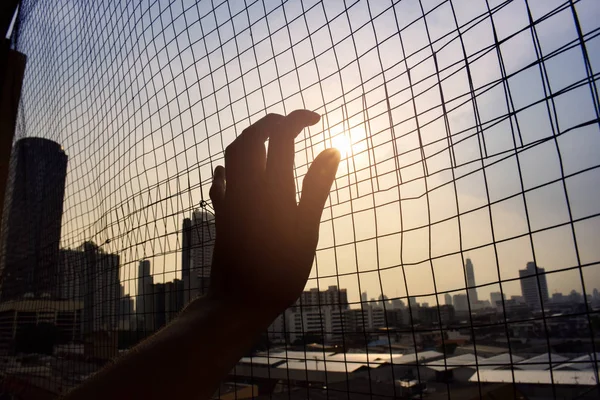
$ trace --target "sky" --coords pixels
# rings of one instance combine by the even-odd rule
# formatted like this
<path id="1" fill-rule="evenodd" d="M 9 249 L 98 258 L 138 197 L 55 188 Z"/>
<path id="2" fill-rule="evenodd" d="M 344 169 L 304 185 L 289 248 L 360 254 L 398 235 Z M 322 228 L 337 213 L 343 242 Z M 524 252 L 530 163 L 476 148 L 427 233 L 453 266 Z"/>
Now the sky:
<path id="1" fill-rule="evenodd" d="M 16 47 L 28 56 L 18 136 L 44 136 L 60 143 L 70 159 L 62 225 L 62 247 L 76 247 L 88 239 L 121 256 L 121 278 L 126 292 L 135 295 L 137 262 L 150 258 L 156 282 L 172 280 L 180 269 L 181 223 L 202 200 L 207 200 L 212 169 L 223 162 L 223 149 L 247 126 L 269 112 L 286 113 L 301 107 L 321 113 L 323 121 L 297 137 L 295 166 L 298 187 L 312 160 L 323 148 L 337 146 L 344 156 L 321 223 L 320 240 L 308 288 L 335 285 L 348 289 L 350 302 L 357 302 L 365 290 L 370 298 L 419 296 L 419 301 L 435 304 L 435 293 L 464 293 L 465 281 L 462 265 L 467 257 L 473 260 L 480 299 L 502 289 L 507 296 L 520 294 L 518 271 L 533 259 L 548 272 L 549 292 L 600 288 L 600 252 L 595 239 L 600 232 L 600 173 L 597 155 L 600 150 L 596 72 L 600 69 L 599 6 L 594 0 L 576 1 L 575 8 L 590 63 L 585 63 L 570 2 L 542 0 L 521 1 L 443 0 L 361 1 L 165 1 L 24 1 L 24 18 Z"/>

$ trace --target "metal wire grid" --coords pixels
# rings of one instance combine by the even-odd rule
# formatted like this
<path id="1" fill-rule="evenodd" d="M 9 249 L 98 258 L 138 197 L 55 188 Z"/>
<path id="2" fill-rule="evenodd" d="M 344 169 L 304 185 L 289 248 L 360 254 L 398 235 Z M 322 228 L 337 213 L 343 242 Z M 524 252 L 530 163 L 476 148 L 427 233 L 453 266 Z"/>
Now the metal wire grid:
<path id="1" fill-rule="evenodd" d="M 439 321 L 441 300 L 445 294 L 467 294 L 468 320 L 458 328 L 469 330 L 477 358 L 478 333 L 496 327 L 504 332 L 512 359 L 510 326 L 528 320 L 508 319 L 504 298 L 519 293 L 519 269 L 529 260 L 544 268 L 552 290 L 576 289 L 583 294 L 585 308 L 568 316 L 539 314 L 548 351 L 552 348 L 548 322 L 579 316 L 586 320 L 591 353 L 596 354 L 593 318 L 598 316 L 586 298 L 600 281 L 597 269 L 599 255 L 591 239 L 598 233 L 600 210 L 592 204 L 597 192 L 599 99 L 597 86 L 598 8 L 593 1 L 456 1 L 335 2 L 289 1 L 224 2 L 23 1 L 14 46 L 28 56 L 17 137 L 43 136 L 61 143 L 69 157 L 61 246 L 67 248 L 91 240 L 120 257 L 120 279 L 125 291 L 135 296 L 139 260 L 150 259 L 155 281 L 175 279 L 181 266 L 181 221 L 206 201 L 213 167 L 223 162 L 223 149 L 247 126 L 269 112 L 286 113 L 296 108 L 309 108 L 323 115 L 321 124 L 308 129 L 297 141 L 296 176 L 300 184 L 312 159 L 324 148 L 335 144 L 346 152 L 322 222 L 320 246 L 307 288 L 347 287 L 352 308 L 368 306 L 359 296 L 365 291 L 409 303 L 407 331 L 416 346 L 418 334 L 439 331 L 444 349 L 444 327 L 420 327 L 409 298 L 436 306 Z M 473 320 L 471 290 L 501 292 L 502 304 L 497 322 Z M 477 285 L 470 288 L 462 266 L 469 255 L 479 267 Z M 343 389 L 327 388 L 327 396 L 358 394 L 349 384 Z M 353 333 L 342 323 L 341 339 L 344 346 L 348 335 Z M 284 384 L 291 393 L 300 385 L 289 379 Z M 369 396 L 375 391 L 369 378 Z"/>

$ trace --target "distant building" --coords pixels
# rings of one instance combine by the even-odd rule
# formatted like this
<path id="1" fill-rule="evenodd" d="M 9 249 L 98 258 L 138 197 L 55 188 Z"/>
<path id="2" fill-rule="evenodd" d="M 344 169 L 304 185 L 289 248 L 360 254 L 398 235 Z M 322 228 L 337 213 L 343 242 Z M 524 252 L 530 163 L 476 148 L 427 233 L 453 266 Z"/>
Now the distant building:
<path id="1" fill-rule="evenodd" d="M 133 329 L 132 321 L 135 321 L 134 302 L 130 295 L 124 293 L 124 288 L 121 284 L 120 289 L 120 297 L 117 304 L 118 324 L 118 330 L 129 330 Z"/>
<path id="2" fill-rule="evenodd" d="M 574 290 L 572 290 L 569 295 L 569 302 L 575 304 L 577 304 L 584 303 L 583 296 L 579 293 Z"/>
<path id="3" fill-rule="evenodd" d="M 368 295 L 366 291 L 361 293 L 361 300 L 364 304 L 365 303 L 368 301 Z"/>
<path id="4" fill-rule="evenodd" d="M 14 352 L 19 338 L 27 329 L 42 323 L 49 323 L 56 326 L 60 342 L 73 342 L 81 339 L 82 317 L 83 302 L 72 300 L 31 299 L 33 300 L 14 300 L 0 303 L 0 355 Z"/>
<path id="5" fill-rule="evenodd" d="M 525 304 L 525 298 L 522 296 L 516 295 L 512 295 L 510 298 L 510 300 L 516 302 L 514 303 L 518 303 Z"/>
<path id="6" fill-rule="evenodd" d="M 317 288 L 311 288 L 310 290 L 302 292 L 298 300 L 296 301 L 295 306 L 305 308 L 324 306 L 332 306 L 344 309 L 349 309 L 347 291 L 346 289 L 338 289 L 338 286 L 333 285 L 326 290 L 321 291 Z"/>
<path id="7" fill-rule="evenodd" d="M 391 308 L 393 309 L 388 309 L 385 311 L 386 315 L 387 323 L 388 327 L 399 327 L 403 326 L 406 322 L 404 321 L 404 317 L 405 311 L 404 311 L 400 308 Z"/>
<path id="8" fill-rule="evenodd" d="M 7 179 L 1 232 L 0 263 L 1 284 L 0 291 L 0 301 L 6 301 L 28 297 L 39 298 L 57 298 L 55 293 L 61 229 L 61 223 L 67 166 L 67 156 L 59 144 L 49 140 L 37 137 L 18 139 L 12 151 Z"/>
<path id="9" fill-rule="evenodd" d="M 190 291 L 190 299 L 206 293 L 209 287 L 212 261 L 216 235 L 216 231 L 215 220 L 213 215 L 203 210 L 197 210 L 193 212 L 192 219 L 190 243 Z"/>
<path id="10" fill-rule="evenodd" d="M 465 273 L 467 284 L 467 288 L 468 288 L 467 292 L 469 297 L 469 301 L 473 304 L 477 302 L 478 298 L 475 279 L 474 268 L 473 264 L 470 258 L 466 258 Z"/>
<path id="11" fill-rule="evenodd" d="M 153 307 L 154 315 L 154 331 L 158 330 L 162 327 L 166 325 L 167 321 L 166 296 L 166 285 L 163 283 L 157 283 L 153 285 L 153 299 L 154 303 Z"/>
<path id="12" fill-rule="evenodd" d="M 552 296 L 552 303 L 557 304 L 565 303 L 567 300 L 567 299 L 562 293 L 558 292 L 559 293 L 553 293 Z"/>
<path id="13" fill-rule="evenodd" d="M 455 310 L 453 306 L 447 305 L 443 305 L 438 307 L 421 307 L 419 311 L 419 320 L 424 324 L 438 324 L 441 318 L 442 324 L 446 324 L 452 322 L 455 318 Z"/>
<path id="14" fill-rule="evenodd" d="M 136 307 L 136 313 L 138 324 L 138 329 L 148 332 L 153 332 L 155 324 L 154 319 L 154 282 L 151 273 L 151 267 L 149 259 L 140 261 L 138 269 Z"/>
<path id="15" fill-rule="evenodd" d="M 452 298 L 450 294 L 448 293 L 446 293 L 444 297 L 445 299 L 445 304 L 448 305 L 453 305 L 452 300 Z"/>
<path id="16" fill-rule="evenodd" d="M 287 318 L 287 324 L 289 339 L 292 343 L 306 335 L 322 336 L 325 341 L 340 341 L 343 330 L 344 311 L 337 307 L 325 306 L 313 308 L 297 308 L 296 311 L 291 311 L 285 314 Z"/>
<path id="17" fill-rule="evenodd" d="M 503 296 L 501 292 L 491 292 L 490 294 L 490 298 L 491 306 L 499 310 L 502 310 L 502 304 Z"/>
<path id="18" fill-rule="evenodd" d="M 396 298 L 391 301 L 392 307 L 392 309 L 395 309 L 402 310 L 406 308 L 406 306 L 402 300 L 397 298 Z"/>
<path id="19" fill-rule="evenodd" d="M 526 268 L 519 271 L 522 295 L 528 307 L 532 310 L 541 310 L 544 304 L 548 303 L 549 295 L 546 277 L 544 268 L 536 267 L 535 263 L 531 262 L 528 262 Z"/>
<path id="20" fill-rule="evenodd" d="M 469 307 L 468 298 L 466 294 L 457 294 L 453 296 L 453 305 L 456 312 L 467 312 L 469 311 Z"/>
<path id="21" fill-rule="evenodd" d="M 392 306 L 392 305 L 387 296 L 383 294 L 382 293 L 379 297 L 379 306 L 382 308 L 391 308 Z"/>
<path id="22" fill-rule="evenodd" d="M 182 250 L 181 279 L 183 283 L 183 289 L 184 291 L 183 296 L 183 300 L 184 304 L 188 304 L 190 300 L 191 282 L 191 248 L 192 226 L 191 220 L 188 218 L 183 219 L 182 238 Z"/>
<path id="23" fill-rule="evenodd" d="M 165 285 L 165 303 L 166 321 L 167 323 L 174 319 L 183 308 L 185 304 L 184 303 L 184 284 L 183 280 L 176 279 L 171 282 L 167 282 Z"/>
<path id="24" fill-rule="evenodd" d="M 383 308 L 375 304 L 368 305 L 362 305 L 362 308 L 356 309 L 349 309 L 344 312 L 345 324 L 346 328 L 345 329 L 346 332 L 354 333 L 367 331 L 372 332 L 380 328 L 386 327 L 386 315 Z"/>

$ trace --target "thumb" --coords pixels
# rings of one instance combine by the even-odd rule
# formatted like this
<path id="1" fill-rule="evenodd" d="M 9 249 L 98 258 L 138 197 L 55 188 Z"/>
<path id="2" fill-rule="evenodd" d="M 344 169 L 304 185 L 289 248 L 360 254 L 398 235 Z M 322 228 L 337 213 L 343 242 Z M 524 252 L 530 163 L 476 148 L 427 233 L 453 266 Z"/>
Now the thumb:
<path id="1" fill-rule="evenodd" d="M 303 244 L 313 252 L 316 248 L 318 240 L 319 228 L 320 221 L 324 206 L 328 196 L 337 171 L 340 160 L 340 153 L 335 149 L 329 149 L 325 150 L 319 154 L 310 167 L 304 179 L 302 192 L 300 202 L 298 208 L 298 215 L 297 226 L 299 237 Z"/>

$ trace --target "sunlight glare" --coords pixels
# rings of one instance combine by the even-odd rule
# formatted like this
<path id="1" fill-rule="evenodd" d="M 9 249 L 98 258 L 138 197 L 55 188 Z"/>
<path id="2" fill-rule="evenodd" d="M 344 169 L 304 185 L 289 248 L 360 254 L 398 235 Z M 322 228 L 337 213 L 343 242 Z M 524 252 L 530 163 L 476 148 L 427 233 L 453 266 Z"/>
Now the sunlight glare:
<path id="1" fill-rule="evenodd" d="M 340 153 L 342 158 L 345 158 L 351 155 L 352 147 L 351 149 L 351 144 L 349 139 L 346 135 L 342 133 L 335 136 L 331 139 L 332 146 L 337 149 Z"/>

